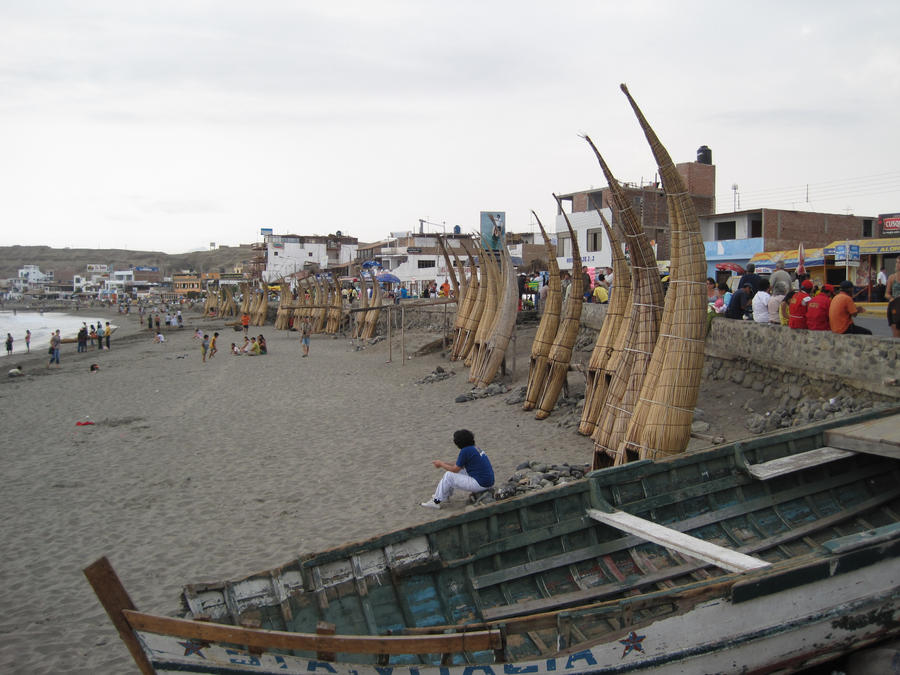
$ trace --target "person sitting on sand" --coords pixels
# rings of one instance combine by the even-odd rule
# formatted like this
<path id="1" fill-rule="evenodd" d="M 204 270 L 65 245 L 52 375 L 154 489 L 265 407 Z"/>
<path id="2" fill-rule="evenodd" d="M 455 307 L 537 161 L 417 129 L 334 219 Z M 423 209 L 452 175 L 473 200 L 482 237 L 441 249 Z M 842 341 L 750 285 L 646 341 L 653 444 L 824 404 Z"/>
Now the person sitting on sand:
<path id="1" fill-rule="evenodd" d="M 157 333 L 154 339 L 154 343 L 164 343 L 165 341 L 165 337 L 161 332 L 157 332 Z"/>
<path id="2" fill-rule="evenodd" d="M 14 378 L 19 377 L 25 376 L 21 365 L 17 365 L 8 371 L 8 377 Z"/>
<path id="3" fill-rule="evenodd" d="M 490 461 L 484 451 L 475 446 L 474 434 L 465 428 L 454 432 L 453 441 L 460 451 L 454 465 L 440 460 L 433 460 L 434 467 L 444 469 L 445 472 L 434 493 L 432 500 L 421 503 L 422 507 L 438 509 L 452 494 L 456 488 L 476 494 L 491 488 L 494 484 L 494 472 Z"/>
<path id="4" fill-rule="evenodd" d="M 257 343 L 259 346 L 259 350 L 261 355 L 267 354 L 267 344 L 262 334 L 257 337 Z"/>
<path id="5" fill-rule="evenodd" d="M 203 333 L 201 329 L 197 328 L 193 336 L 193 339 L 198 339 L 202 340 L 203 338 Z"/>
<path id="6" fill-rule="evenodd" d="M 244 341 L 240 348 L 240 353 L 244 354 L 248 353 L 251 344 L 249 338 L 246 336 L 244 336 Z"/>
<path id="7" fill-rule="evenodd" d="M 260 345 L 257 341 L 256 337 L 251 337 L 249 346 L 246 352 L 250 355 L 261 355 Z"/>

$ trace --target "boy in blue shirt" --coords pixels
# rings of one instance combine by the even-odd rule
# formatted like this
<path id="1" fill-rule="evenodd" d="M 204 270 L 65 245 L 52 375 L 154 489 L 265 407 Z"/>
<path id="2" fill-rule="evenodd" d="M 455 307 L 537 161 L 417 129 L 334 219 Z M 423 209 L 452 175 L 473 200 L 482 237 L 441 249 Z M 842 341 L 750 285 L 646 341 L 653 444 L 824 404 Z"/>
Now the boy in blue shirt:
<path id="1" fill-rule="evenodd" d="M 437 468 L 444 469 L 445 472 L 436 489 L 432 500 L 421 503 L 422 507 L 438 509 L 448 499 L 455 489 L 459 489 L 474 493 L 479 493 L 492 487 L 494 483 L 494 473 L 491 463 L 484 451 L 475 446 L 474 436 L 471 431 L 464 429 L 454 432 L 453 441 L 460 451 L 454 465 L 440 460 L 433 460 L 433 465 Z"/>

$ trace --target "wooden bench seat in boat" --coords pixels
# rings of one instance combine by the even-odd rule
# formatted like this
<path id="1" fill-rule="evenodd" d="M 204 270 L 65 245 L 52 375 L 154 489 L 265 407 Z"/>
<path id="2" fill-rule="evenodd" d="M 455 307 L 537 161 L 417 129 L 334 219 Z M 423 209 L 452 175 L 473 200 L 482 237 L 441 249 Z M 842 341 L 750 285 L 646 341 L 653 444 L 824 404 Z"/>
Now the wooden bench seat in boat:
<path id="1" fill-rule="evenodd" d="M 747 465 L 747 470 L 750 475 L 760 480 L 768 480 L 775 477 L 791 473 L 853 455 L 853 452 L 829 446 L 825 446 L 808 451 L 783 457 L 757 464 Z"/>

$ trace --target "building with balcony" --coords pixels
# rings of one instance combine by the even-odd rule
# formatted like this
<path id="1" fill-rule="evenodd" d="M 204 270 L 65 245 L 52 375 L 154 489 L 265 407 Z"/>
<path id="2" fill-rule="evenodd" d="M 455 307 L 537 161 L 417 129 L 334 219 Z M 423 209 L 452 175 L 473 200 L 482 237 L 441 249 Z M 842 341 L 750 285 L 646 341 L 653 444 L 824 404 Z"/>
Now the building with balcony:
<path id="1" fill-rule="evenodd" d="M 251 274 L 260 266 L 259 275 L 267 284 L 300 272 L 339 268 L 348 266 L 357 256 L 358 240 L 354 237 L 345 236 L 339 231 L 331 235 L 279 235 L 264 233 L 264 243 L 253 247 L 259 253 L 251 263 Z"/>

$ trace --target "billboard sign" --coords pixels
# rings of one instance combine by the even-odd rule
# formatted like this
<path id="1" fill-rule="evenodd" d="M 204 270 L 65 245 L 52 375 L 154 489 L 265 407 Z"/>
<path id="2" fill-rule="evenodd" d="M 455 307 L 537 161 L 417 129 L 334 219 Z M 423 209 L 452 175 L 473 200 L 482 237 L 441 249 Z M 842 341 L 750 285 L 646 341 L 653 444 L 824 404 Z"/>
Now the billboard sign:
<path id="1" fill-rule="evenodd" d="M 482 239 L 482 245 L 484 249 L 498 250 L 505 242 L 506 227 L 505 222 L 505 212 L 498 212 L 494 211 L 488 212 L 480 212 L 480 232 Z"/>
<path id="2" fill-rule="evenodd" d="M 259 233 L 263 236 L 269 236 L 273 234 L 273 228 L 261 228 Z"/>
<path id="3" fill-rule="evenodd" d="M 846 243 L 835 246 L 834 253 L 835 261 L 860 261 L 860 252 L 859 245 L 852 244 L 848 246 Z M 849 249 L 849 257 L 848 254 L 848 247 Z"/>
<path id="4" fill-rule="evenodd" d="M 881 218 L 882 226 L 882 234 L 887 235 L 893 235 L 900 234 L 900 214 L 889 214 L 891 215 L 886 215 Z"/>

